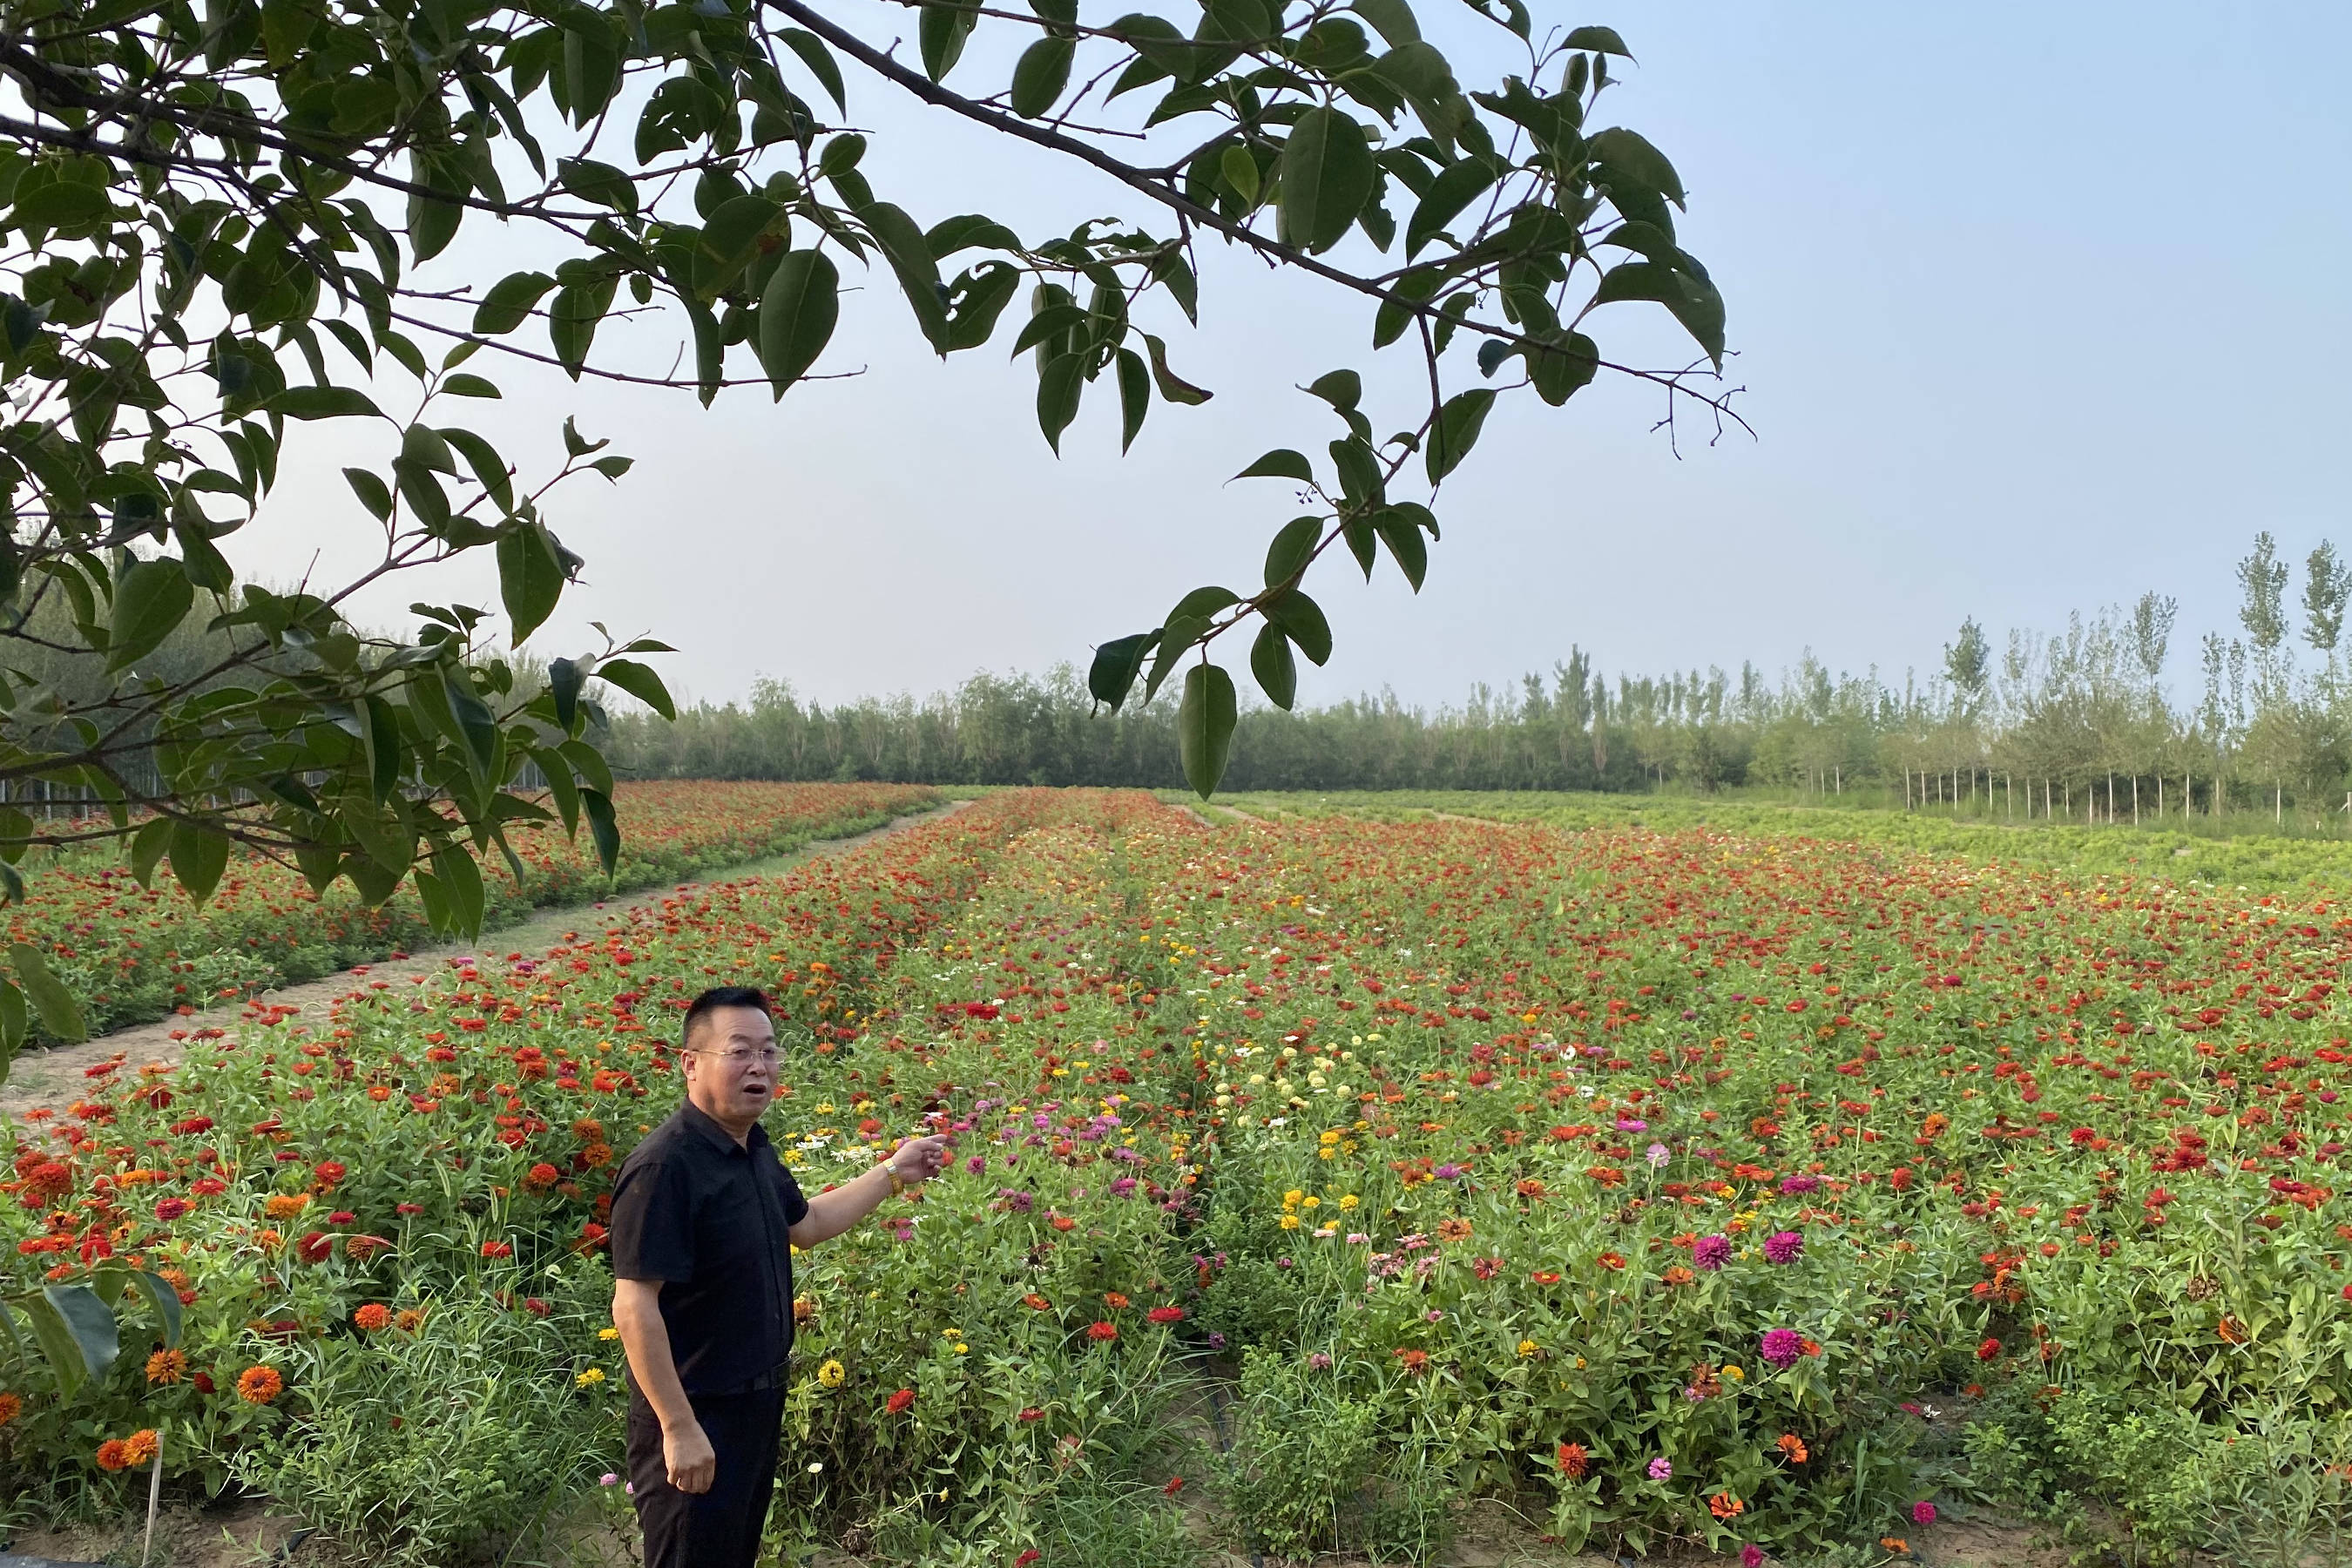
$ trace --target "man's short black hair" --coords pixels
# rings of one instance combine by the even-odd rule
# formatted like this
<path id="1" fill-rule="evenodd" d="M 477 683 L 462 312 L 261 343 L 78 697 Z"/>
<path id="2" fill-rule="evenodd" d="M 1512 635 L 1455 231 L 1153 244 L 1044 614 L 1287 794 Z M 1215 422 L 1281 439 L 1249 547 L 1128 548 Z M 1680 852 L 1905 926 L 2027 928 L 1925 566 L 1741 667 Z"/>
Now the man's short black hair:
<path id="1" fill-rule="evenodd" d="M 689 1048 L 698 1023 L 714 1011 L 723 1008 L 749 1007 L 758 1010 L 772 1021 L 772 1007 L 763 991 L 755 987 L 727 985 L 707 989 L 695 997 L 686 1011 L 681 1029 L 681 1046 Z"/>

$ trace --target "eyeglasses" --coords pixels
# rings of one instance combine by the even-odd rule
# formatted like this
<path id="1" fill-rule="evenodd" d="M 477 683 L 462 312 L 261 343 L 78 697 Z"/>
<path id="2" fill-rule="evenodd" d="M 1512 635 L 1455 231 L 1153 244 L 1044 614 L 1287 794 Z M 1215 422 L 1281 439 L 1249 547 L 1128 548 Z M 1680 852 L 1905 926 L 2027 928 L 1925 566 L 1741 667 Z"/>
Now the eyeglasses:
<path id="1" fill-rule="evenodd" d="M 739 1068 L 756 1059 L 762 1065 L 772 1066 L 779 1058 L 779 1050 L 773 1046 L 752 1049 L 735 1047 L 716 1051 L 705 1049 L 691 1051 L 684 1054 L 696 1054 L 712 1057 L 732 1068 Z"/>

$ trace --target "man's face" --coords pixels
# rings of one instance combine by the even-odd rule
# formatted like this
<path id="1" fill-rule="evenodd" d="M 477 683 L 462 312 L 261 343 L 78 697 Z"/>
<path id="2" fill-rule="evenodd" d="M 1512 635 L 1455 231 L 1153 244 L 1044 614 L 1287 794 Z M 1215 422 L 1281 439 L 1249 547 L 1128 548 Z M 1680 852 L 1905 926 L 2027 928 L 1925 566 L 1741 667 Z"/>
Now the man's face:
<path id="1" fill-rule="evenodd" d="M 776 1077 L 775 1037 L 771 1018 L 755 1007 L 724 1007 L 712 1010 L 698 1022 L 684 1060 L 688 1100 L 722 1125 L 746 1128 L 759 1118 L 772 1100 Z"/>

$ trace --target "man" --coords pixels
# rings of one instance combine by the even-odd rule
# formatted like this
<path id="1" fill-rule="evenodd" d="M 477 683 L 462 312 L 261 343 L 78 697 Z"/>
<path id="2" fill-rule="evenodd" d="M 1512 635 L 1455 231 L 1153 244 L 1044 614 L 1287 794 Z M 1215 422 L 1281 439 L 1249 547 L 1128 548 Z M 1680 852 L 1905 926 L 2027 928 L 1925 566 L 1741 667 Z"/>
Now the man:
<path id="1" fill-rule="evenodd" d="M 793 1323 L 791 1247 L 808 1247 L 848 1230 L 887 1197 L 937 1175 L 947 1154 L 944 1134 L 906 1141 L 884 1162 L 833 1190 L 805 1198 L 759 1122 L 775 1090 L 777 1048 L 768 1002 L 758 989 L 724 987 L 705 991 L 688 1008 L 680 1038 L 687 1102 L 635 1146 L 614 1183 L 609 1241 L 616 1279 L 613 1315 L 626 1353 L 631 1396 L 626 1429 L 630 1480 L 645 1541 L 644 1568 L 752 1568 L 773 1486 Z"/>

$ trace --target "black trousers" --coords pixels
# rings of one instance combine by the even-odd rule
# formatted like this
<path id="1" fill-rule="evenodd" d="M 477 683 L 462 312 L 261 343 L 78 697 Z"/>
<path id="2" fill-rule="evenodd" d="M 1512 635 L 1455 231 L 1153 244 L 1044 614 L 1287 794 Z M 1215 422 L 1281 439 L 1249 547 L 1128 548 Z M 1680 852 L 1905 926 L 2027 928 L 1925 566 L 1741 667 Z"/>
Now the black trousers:
<path id="1" fill-rule="evenodd" d="M 626 1425 L 628 1466 L 634 1501 L 645 1540 L 644 1568 L 753 1568 L 772 1497 L 779 1452 L 784 1393 L 782 1388 L 749 1393 L 688 1396 L 691 1406 L 716 1454 L 716 1471 L 710 1489 L 699 1494 L 682 1493 L 668 1484 L 659 1419 L 642 1394 L 633 1393 Z"/>

